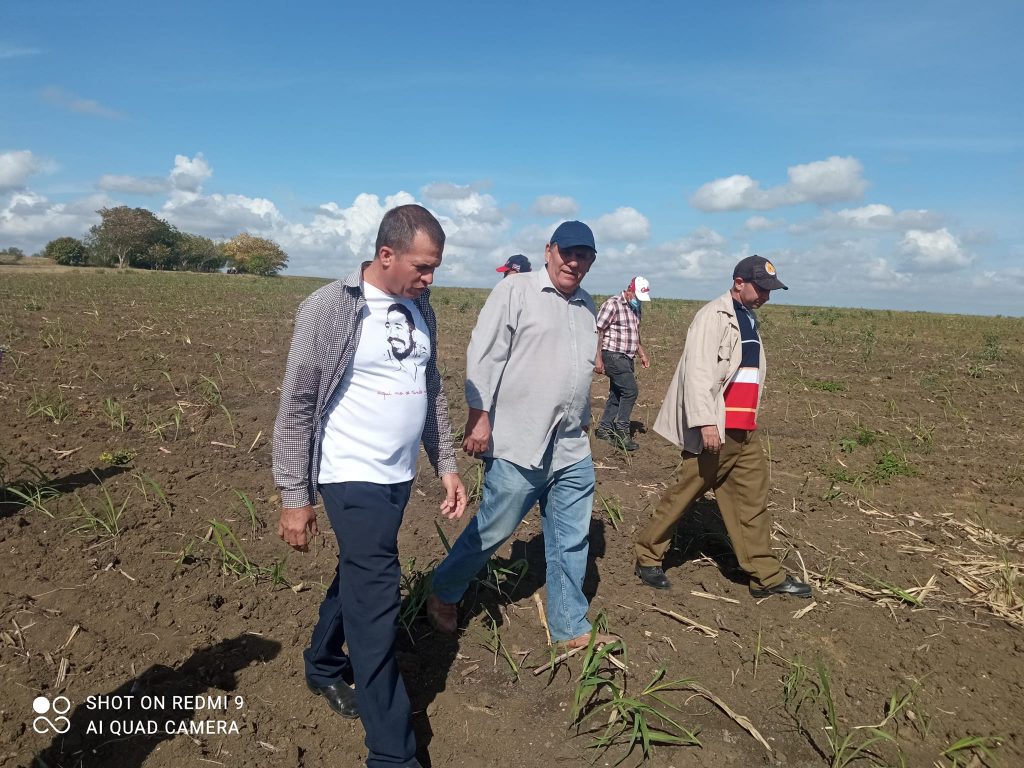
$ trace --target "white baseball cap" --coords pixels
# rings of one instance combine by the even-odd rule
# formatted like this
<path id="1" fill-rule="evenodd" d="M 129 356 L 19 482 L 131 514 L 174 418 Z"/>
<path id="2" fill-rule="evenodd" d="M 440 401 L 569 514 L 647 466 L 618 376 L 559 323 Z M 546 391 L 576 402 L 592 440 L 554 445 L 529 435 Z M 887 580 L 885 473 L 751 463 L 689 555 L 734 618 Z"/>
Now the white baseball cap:
<path id="1" fill-rule="evenodd" d="M 643 302 L 647 302 L 651 301 L 650 290 L 650 284 L 647 279 L 641 276 L 635 276 L 631 282 L 631 286 L 636 295 L 637 299 Z"/>

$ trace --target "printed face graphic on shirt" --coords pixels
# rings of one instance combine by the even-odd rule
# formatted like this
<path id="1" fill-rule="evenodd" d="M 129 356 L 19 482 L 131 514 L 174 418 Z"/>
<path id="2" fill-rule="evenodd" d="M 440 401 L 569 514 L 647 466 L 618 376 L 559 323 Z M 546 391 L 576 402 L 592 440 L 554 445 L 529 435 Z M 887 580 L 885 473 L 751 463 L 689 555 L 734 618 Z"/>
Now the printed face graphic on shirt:
<path id="1" fill-rule="evenodd" d="M 398 304 L 392 304 L 388 309 L 385 326 L 387 337 L 387 341 L 390 346 L 392 355 L 396 360 L 401 361 L 408 357 L 414 349 L 413 332 L 415 327 L 412 315 L 405 306 Z"/>

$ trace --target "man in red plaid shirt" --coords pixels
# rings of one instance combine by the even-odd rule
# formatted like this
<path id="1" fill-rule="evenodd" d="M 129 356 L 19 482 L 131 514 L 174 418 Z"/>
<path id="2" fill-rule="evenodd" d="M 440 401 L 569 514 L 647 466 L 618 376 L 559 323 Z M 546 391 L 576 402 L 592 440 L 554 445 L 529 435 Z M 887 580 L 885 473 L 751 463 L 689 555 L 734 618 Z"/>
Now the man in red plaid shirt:
<path id="1" fill-rule="evenodd" d="M 610 388 L 605 409 L 595 435 L 629 451 L 636 450 L 639 446 L 630 435 L 630 416 L 638 395 L 638 388 L 635 376 L 635 359 L 638 355 L 643 368 L 649 368 L 649 361 L 641 342 L 640 327 L 642 303 L 651 301 L 649 282 L 643 276 L 636 276 L 622 293 L 612 296 L 603 303 L 597 317 L 598 341 L 599 354 L 595 366 L 595 372 L 609 376 Z"/>

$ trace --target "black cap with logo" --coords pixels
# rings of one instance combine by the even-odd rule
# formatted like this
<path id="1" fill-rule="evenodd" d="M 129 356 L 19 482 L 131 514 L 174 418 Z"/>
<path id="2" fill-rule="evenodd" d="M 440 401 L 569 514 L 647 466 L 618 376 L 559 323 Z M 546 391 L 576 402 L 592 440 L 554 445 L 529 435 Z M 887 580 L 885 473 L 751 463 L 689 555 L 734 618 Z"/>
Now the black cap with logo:
<path id="1" fill-rule="evenodd" d="M 765 290 L 774 290 L 778 289 L 789 290 L 787 286 L 779 280 L 774 266 L 768 259 L 754 255 L 743 259 L 734 267 L 733 278 L 739 277 L 747 282 L 751 282 Z"/>

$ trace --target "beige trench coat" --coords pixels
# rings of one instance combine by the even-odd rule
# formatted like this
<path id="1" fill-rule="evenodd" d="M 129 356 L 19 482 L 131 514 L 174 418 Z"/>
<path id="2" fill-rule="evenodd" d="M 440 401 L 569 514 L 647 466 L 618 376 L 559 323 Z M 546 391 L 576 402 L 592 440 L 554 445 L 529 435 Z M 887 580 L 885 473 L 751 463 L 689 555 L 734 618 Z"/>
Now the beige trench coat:
<path id="1" fill-rule="evenodd" d="M 686 452 L 697 454 L 704 449 L 699 427 L 716 423 L 723 440 L 725 428 L 724 388 L 739 367 L 741 359 L 741 337 L 731 294 L 727 293 L 698 310 L 687 332 L 684 350 L 653 428 L 659 434 Z M 766 360 L 762 345 L 760 364 L 758 407 L 763 393 L 766 371 Z"/>

